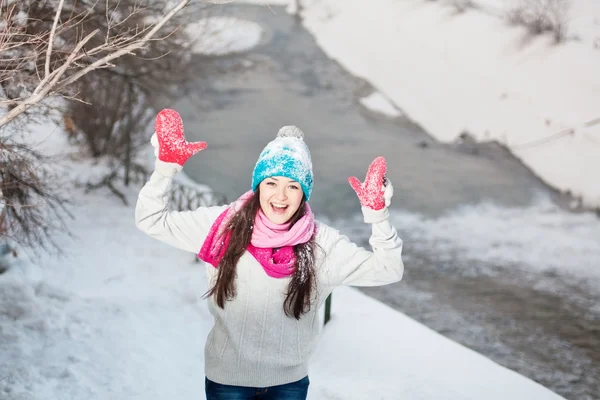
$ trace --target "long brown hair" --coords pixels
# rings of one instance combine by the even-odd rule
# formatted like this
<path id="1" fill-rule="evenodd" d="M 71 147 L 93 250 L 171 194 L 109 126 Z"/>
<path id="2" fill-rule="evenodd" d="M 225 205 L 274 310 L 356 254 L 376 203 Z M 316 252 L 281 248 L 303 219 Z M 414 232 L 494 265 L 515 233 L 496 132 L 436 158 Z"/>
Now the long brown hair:
<path id="1" fill-rule="evenodd" d="M 250 243 L 255 216 L 260 207 L 260 194 L 258 186 L 253 196 L 232 216 L 225 229 L 223 235 L 231 234 L 228 246 L 218 266 L 218 275 L 215 283 L 205 295 L 205 297 L 214 296 L 218 306 L 224 308 L 225 302 L 233 299 L 236 295 L 235 280 L 237 263 L 246 250 L 246 246 Z M 316 244 L 314 235 L 307 243 L 295 245 L 293 249 L 296 257 L 295 270 L 291 277 L 283 306 L 286 315 L 298 319 L 310 310 L 315 283 L 315 252 Z M 292 226 L 306 213 L 306 203 L 304 197 L 298 209 L 290 220 Z"/>

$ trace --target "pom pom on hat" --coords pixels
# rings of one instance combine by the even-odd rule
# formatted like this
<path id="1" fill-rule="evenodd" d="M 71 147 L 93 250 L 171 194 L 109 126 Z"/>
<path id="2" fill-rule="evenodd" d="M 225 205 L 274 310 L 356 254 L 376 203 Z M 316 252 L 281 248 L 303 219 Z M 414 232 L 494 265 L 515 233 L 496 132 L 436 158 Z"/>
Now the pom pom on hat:
<path id="1" fill-rule="evenodd" d="M 303 140 L 304 134 L 297 126 L 284 126 L 279 130 L 275 139 L 267 144 L 261 153 L 253 171 L 252 182 L 252 190 L 255 191 L 257 186 L 266 178 L 277 176 L 282 176 L 294 180 L 300 184 L 307 200 L 309 199 L 312 191 L 313 181 L 313 176 L 311 156 L 308 147 Z"/>
<path id="2" fill-rule="evenodd" d="M 304 134 L 298 127 L 294 126 L 285 126 L 279 129 L 276 137 L 278 138 L 289 137 L 294 137 L 303 140 Z"/>

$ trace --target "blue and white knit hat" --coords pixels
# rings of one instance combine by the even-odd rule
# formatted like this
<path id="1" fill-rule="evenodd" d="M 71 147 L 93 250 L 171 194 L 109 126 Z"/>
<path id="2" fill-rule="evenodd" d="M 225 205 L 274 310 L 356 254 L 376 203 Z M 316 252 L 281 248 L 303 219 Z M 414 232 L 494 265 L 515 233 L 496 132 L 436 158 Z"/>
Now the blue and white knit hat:
<path id="1" fill-rule="evenodd" d="M 252 179 L 252 190 L 255 191 L 260 182 L 267 178 L 275 176 L 282 176 L 294 180 L 300 184 L 307 200 L 309 199 L 312 191 L 313 183 L 313 176 L 311 156 L 309 149 L 303 139 L 304 134 L 297 126 L 284 126 L 279 131 L 275 139 L 267 144 L 261 153 L 257 162 L 254 168 Z"/>

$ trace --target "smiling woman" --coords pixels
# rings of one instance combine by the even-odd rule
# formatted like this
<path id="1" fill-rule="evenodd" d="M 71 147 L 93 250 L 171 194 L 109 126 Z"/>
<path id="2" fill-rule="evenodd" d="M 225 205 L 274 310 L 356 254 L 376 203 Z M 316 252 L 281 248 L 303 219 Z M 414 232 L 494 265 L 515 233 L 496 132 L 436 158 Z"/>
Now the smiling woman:
<path id="1" fill-rule="evenodd" d="M 313 187 L 313 172 L 311 156 L 302 131 L 294 126 L 284 126 L 262 151 L 253 170 L 251 189 L 230 205 L 222 207 L 201 207 L 193 211 L 181 212 L 170 211 L 167 201 L 172 179 L 192 155 L 206 147 L 205 142 L 189 143 L 184 140 L 182 120 L 174 110 L 163 110 L 157 117 L 155 134 L 152 141 L 157 157 L 155 171 L 139 194 L 136 210 L 136 223 L 140 229 L 161 241 L 195 253 L 205 262 L 211 288 L 205 293 L 215 322 L 205 345 L 206 399 L 254 398 L 259 399 L 305 399 L 308 392 L 308 358 L 315 348 L 320 328 L 318 311 L 334 288 L 341 285 L 370 286 L 383 285 L 399 281 L 403 275 L 402 242 L 389 220 L 388 207 L 394 191 L 386 176 L 386 160 L 379 156 L 370 166 L 364 183 L 353 177 L 348 180 L 360 199 L 365 222 L 372 225 L 371 251 L 359 247 L 336 230 L 316 220 L 308 203 Z"/>
<path id="2" fill-rule="evenodd" d="M 269 177 L 259 184 L 260 192 L 260 203 L 262 211 L 271 222 L 275 224 L 286 224 L 298 210 L 304 197 L 300 184 L 293 180 L 285 177 Z"/>

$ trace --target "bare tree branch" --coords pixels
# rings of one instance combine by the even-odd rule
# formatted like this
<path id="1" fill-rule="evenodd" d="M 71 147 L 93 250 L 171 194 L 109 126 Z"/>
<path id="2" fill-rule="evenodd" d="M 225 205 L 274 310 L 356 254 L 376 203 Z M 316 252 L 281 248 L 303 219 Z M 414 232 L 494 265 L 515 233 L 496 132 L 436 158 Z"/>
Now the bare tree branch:
<path id="1" fill-rule="evenodd" d="M 50 72 L 50 63 L 49 56 L 52 52 L 52 44 L 57 27 L 59 16 L 65 0 L 61 0 L 55 15 L 54 24 L 50 34 L 50 41 L 46 58 L 45 71 L 45 76 L 31 95 L 23 100 L 15 107 L 0 118 L 0 127 L 5 125 L 30 108 L 40 102 L 49 95 L 57 92 L 72 84 L 86 74 L 93 70 L 112 66 L 111 61 L 124 55 L 131 54 L 142 47 L 155 36 L 158 31 L 176 14 L 189 4 L 190 0 L 182 0 L 165 15 L 148 31 L 141 38 L 138 32 L 131 38 L 117 37 L 114 43 L 106 42 L 92 50 L 98 52 L 105 50 L 109 50 L 108 54 L 86 66 L 68 77 L 63 78 L 66 72 L 73 64 L 77 60 L 84 56 L 80 52 L 85 45 L 95 36 L 99 30 L 95 30 L 84 37 L 75 47 L 65 62 L 57 70 Z"/>
<path id="2" fill-rule="evenodd" d="M 64 0 L 60 0 L 59 4 L 57 8 L 52 28 L 50 32 L 50 36 L 48 42 L 48 46 L 46 56 L 45 72 L 45 76 L 48 76 L 50 73 L 50 63 L 55 34 L 60 16 L 64 5 Z"/>
<path id="3" fill-rule="evenodd" d="M 98 60 L 82 70 L 57 84 L 57 88 L 59 89 L 74 82 L 82 76 L 95 69 L 96 69 L 114 59 L 122 56 L 126 54 L 133 54 L 132 52 L 140 48 L 152 38 L 162 27 L 169 20 L 178 12 L 188 4 L 190 0 L 183 0 L 175 7 L 160 21 L 140 40 L 132 43 Z M 2 121 L 0 118 L 0 126 L 2 125 Z"/>
<path id="4" fill-rule="evenodd" d="M 159 93 L 161 101 L 180 92 L 184 83 L 190 82 L 191 73 L 198 74 L 198 64 L 191 64 L 193 39 L 184 26 L 180 11 L 192 2 L 176 0 L 176 7 L 167 6 L 172 0 L 74 0 L 68 1 L 0 0 L 0 106 L 8 107 L 0 119 L 0 237 L 11 238 L 26 247 L 61 250 L 54 240 L 57 231 L 69 234 L 66 222 L 69 215 L 65 194 L 52 160 L 33 150 L 34 146 L 13 132 L 23 131 L 29 122 L 42 120 L 51 112 L 61 120 L 69 143 L 82 145 L 85 156 L 103 159 L 115 173 L 97 181 L 96 186 L 106 188 L 126 204 L 127 199 L 122 185 L 141 184 L 146 170 L 139 153 L 147 144 L 147 128 L 151 122 Z M 186 13 L 186 18 L 205 18 L 206 5 L 198 5 L 199 14 L 194 13 L 195 8 Z M 43 101 L 51 96 L 58 96 L 67 101 L 56 104 Z M 194 4 L 216 2 L 205 0 Z"/>

